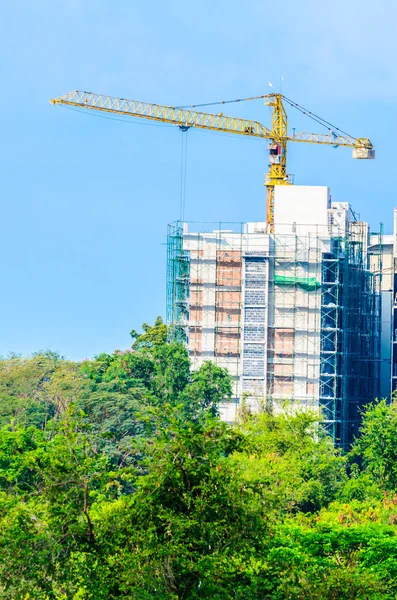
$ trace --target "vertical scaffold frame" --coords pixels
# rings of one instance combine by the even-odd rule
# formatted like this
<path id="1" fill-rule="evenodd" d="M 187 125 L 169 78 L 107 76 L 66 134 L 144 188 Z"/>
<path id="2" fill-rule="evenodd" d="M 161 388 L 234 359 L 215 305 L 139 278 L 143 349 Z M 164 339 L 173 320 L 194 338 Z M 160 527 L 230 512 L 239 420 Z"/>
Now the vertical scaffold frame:
<path id="1" fill-rule="evenodd" d="M 167 280 L 166 303 L 166 319 L 168 327 L 168 335 L 169 341 L 179 341 L 185 343 L 188 341 L 188 316 L 189 314 L 188 303 L 190 284 L 190 260 L 189 253 L 183 249 L 183 229 L 182 225 L 179 221 L 168 226 L 167 245 Z"/>

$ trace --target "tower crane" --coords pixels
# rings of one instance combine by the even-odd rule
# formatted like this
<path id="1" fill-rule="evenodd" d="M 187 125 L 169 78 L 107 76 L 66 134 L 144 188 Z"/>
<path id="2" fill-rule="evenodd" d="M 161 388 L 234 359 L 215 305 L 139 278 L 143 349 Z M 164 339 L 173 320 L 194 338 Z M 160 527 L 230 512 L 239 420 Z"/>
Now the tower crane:
<path id="1" fill-rule="evenodd" d="M 265 139 L 269 140 L 269 170 L 265 177 L 265 185 L 267 189 L 267 225 L 270 233 L 274 231 L 274 190 L 277 185 L 292 185 L 292 178 L 287 172 L 287 143 L 298 142 L 326 145 L 334 147 L 348 147 L 353 149 L 353 159 L 375 159 L 375 152 L 372 144 L 368 138 L 355 138 L 304 108 L 280 93 L 274 93 L 236 100 L 237 102 L 262 98 L 272 111 L 271 126 L 267 127 L 256 121 L 203 112 L 192 110 L 197 107 L 228 103 L 232 101 L 214 103 L 184 107 L 174 107 L 131 100 L 76 90 L 50 100 L 51 104 L 80 108 L 139 118 L 176 125 L 184 131 L 192 127 L 200 129 Z M 320 134 L 288 132 L 288 116 L 285 108 L 286 104 L 297 109 L 326 128 L 328 132 Z"/>

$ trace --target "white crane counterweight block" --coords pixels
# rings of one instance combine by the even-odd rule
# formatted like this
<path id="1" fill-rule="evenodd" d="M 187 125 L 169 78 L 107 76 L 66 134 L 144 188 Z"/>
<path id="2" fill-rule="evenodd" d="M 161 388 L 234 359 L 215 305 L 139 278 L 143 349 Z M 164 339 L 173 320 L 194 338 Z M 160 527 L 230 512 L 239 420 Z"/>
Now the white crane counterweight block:
<path id="1" fill-rule="evenodd" d="M 353 149 L 352 154 L 352 158 L 357 159 L 375 159 L 375 151 L 373 148 L 357 147 Z"/>

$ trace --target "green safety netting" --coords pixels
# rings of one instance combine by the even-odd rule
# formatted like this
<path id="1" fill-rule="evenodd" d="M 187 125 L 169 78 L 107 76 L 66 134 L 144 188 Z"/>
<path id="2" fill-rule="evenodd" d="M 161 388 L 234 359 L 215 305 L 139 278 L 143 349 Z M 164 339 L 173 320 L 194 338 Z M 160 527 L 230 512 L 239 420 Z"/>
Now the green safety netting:
<path id="1" fill-rule="evenodd" d="M 290 276 L 274 275 L 274 283 L 278 285 L 296 285 L 308 291 L 314 290 L 318 289 L 322 284 L 314 277 L 303 278 L 299 277 Z"/>

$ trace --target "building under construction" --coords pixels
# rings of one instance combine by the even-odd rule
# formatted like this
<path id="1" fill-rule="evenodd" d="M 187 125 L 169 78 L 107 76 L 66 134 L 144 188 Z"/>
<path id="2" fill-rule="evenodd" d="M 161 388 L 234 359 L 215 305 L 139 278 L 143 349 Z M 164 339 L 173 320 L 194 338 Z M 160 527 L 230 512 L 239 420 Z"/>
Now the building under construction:
<path id="1" fill-rule="evenodd" d="M 172 337 L 181 340 L 187 345 L 195 368 L 208 358 L 229 369 L 235 381 L 235 402 L 222 408 L 224 419 L 233 420 L 238 403 L 244 398 L 253 408 L 259 403 L 279 404 L 285 399 L 313 408 L 322 407 L 325 421 L 336 443 L 346 447 L 358 429 L 360 407 L 378 395 L 380 374 L 390 362 L 391 332 L 382 327 L 382 298 L 390 298 L 390 291 L 382 289 L 383 253 L 384 245 L 380 232 L 377 239 L 371 237 L 367 224 L 356 220 L 347 203 L 331 203 L 329 191 L 326 187 L 294 187 L 287 169 L 287 145 L 293 143 L 351 148 L 353 158 L 363 160 L 375 159 L 374 146 L 367 137 L 355 137 L 280 93 L 265 94 L 232 100 L 185 106 L 167 106 L 75 90 L 51 100 L 51 104 L 98 111 L 178 126 L 184 133 L 192 128 L 269 141 L 269 169 L 265 177 L 266 195 L 266 223 L 255 223 L 207 226 L 176 223 L 170 227 L 168 239 L 168 322 Z M 260 99 L 271 111 L 271 124 L 267 126 L 255 120 L 193 110 L 196 106 L 207 107 Z M 323 129 L 323 133 L 289 132 L 286 106 L 311 119 Z M 383 362 L 382 349 L 388 348 L 388 358 Z M 397 387 L 397 348 L 395 378 Z"/>
<path id="2" fill-rule="evenodd" d="M 228 369 L 234 379 L 234 401 L 222 407 L 223 418 L 232 421 L 243 398 L 253 409 L 270 402 L 276 409 L 286 400 L 313 409 L 322 408 L 327 427 L 335 442 L 346 448 L 358 431 L 361 407 L 378 396 L 381 366 L 381 326 L 382 244 L 370 244 L 370 232 L 367 224 L 356 219 L 347 203 L 332 202 L 328 187 L 280 186 L 275 188 L 273 233 L 269 233 L 265 223 L 174 223 L 168 228 L 167 318 L 171 336 L 187 345 L 194 369 L 208 359 Z"/>

